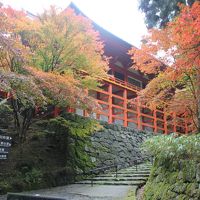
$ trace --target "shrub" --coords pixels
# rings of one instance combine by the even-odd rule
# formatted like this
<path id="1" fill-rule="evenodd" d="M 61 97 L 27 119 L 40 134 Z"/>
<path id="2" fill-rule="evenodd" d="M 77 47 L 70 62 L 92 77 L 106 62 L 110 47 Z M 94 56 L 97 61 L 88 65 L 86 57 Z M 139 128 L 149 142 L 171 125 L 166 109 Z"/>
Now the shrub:
<path id="1" fill-rule="evenodd" d="M 86 146 L 90 148 L 91 144 L 90 137 L 92 133 L 102 128 L 96 120 L 94 120 L 87 118 L 81 117 L 74 114 L 63 113 L 62 115 L 56 118 L 50 120 L 50 121 L 48 125 L 49 132 L 50 130 L 49 135 L 53 140 L 56 145 L 60 150 L 63 153 L 65 153 L 66 159 L 66 166 L 70 166 L 74 169 L 74 173 L 81 172 L 86 170 L 94 165 L 91 160 L 90 156 L 85 150 Z"/>
<path id="2" fill-rule="evenodd" d="M 147 139 L 143 145 L 143 149 L 148 152 L 157 159 L 161 162 L 169 161 L 189 160 L 188 159 L 196 161 L 200 161 L 200 134 L 196 135 L 189 135 L 191 136 L 183 135 L 177 138 L 175 134 L 170 134 L 172 135 L 163 135 L 152 137 L 154 138 Z"/>
<path id="3" fill-rule="evenodd" d="M 199 199 L 200 191 L 200 180 L 199 176 L 200 172 L 200 134 L 196 135 L 191 135 L 187 136 L 185 135 L 178 137 L 174 134 L 166 135 L 156 136 L 145 141 L 143 145 L 143 149 L 148 152 L 155 158 L 154 164 L 151 171 L 150 176 L 145 187 L 144 196 L 143 200 L 158 200 L 187 199 L 191 199 L 195 200 Z"/>

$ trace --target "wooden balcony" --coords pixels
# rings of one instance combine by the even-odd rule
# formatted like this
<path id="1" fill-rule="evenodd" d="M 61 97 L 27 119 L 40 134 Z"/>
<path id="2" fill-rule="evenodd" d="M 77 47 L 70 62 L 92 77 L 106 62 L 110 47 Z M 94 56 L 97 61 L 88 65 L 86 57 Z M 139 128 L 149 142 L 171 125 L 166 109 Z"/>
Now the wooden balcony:
<path id="1" fill-rule="evenodd" d="M 108 78 L 110 79 L 104 79 L 108 87 L 95 91 L 98 93 L 97 98 L 97 102 L 101 105 L 102 109 L 97 113 L 95 118 L 99 120 L 107 121 L 109 123 L 113 123 L 120 124 L 126 127 L 128 126 L 136 128 L 140 130 L 145 130 L 152 131 L 156 133 L 161 133 L 168 134 L 172 132 L 188 133 L 192 131 L 191 124 L 185 113 L 184 116 L 178 116 L 175 112 L 170 114 L 158 109 L 152 110 L 142 103 L 138 97 L 131 100 L 129 95 L 133 92 L 136 96 L 138 91 L 142 89 L 124 81 L 117 79 L 113 77 Z M 113 87 L 119 87 L 118 91 L 113 91 Z M 115 93 L 119 92 L 121 95 Z"/>
<path id="2" fill-rule="evenodd" d="M 104 81 L 111 83 L 115 85 L 117 85 L 123 88 L 130 90 L 134 92 L 138 92 L 138 91 L 142 90 L 142 88 L 129 83 L 122 80 L 118 79 L 113 76 L 109 76 L 109 78 L 103 78 Z"/>

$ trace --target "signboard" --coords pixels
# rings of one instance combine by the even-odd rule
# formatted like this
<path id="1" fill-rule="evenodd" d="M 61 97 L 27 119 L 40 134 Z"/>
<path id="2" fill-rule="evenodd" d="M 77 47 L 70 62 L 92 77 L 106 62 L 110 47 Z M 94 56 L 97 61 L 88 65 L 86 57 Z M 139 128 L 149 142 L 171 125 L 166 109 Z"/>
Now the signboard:
<path id="1" fill-rule="evenodd" d="M 6 160 L 8 158 L 8 154 L 0 154 L 0 160 Z"/>
<path id="2" fill-rule="evenodd" d="M 0 153 L 4 153 L 7 154 L 9 150 L 9 148 L 7 147 L 0 147 Z"/>
<path id="3" fill-rule="evenodd" d="M 11 147 L 11 143 L 12 139 L 10 136 L 2 135 L 0 135 L 0 160 L 4 160 L 8 158 L 9 148 Z"/>

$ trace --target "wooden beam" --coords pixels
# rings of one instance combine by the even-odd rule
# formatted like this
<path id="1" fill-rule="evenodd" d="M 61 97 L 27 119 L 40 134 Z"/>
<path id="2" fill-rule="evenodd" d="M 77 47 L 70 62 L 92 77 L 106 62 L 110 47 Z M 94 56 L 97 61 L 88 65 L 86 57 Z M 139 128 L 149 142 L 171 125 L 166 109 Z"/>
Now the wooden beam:
<path id="1" fill-rule="evenodd" d="M 108 122 L 110 125 L 113 121 L 112 114 L 113 116 L 112 109 L 112 85 L 113 84 L 109 83 L 108 90 L 109 97 L 108 98 L 108 107 L 109 105 L 108 110 L 108 115 L 109 113 L 108 118 Z"/>
<path id="2" fill-rule="evenodd" d="M 157 133 L 158 132 L 157 127 L 157 119 L 156 110 L 153 111 L 153 115 L 154 127 L 154 133 Z"/>
<path id="3" fill-rule="evenodd" d="M 167 116 L 165 111 L 164 113 L 164 117 L 163 115 L 164 121 L 164 133 L 167 134 L 168 134 L 167 121 Z"/>
<path id="4" fill-rule="evenodd" d="M 137 126 L 140 131 L 142 129 L 141 122 L 141 112 L 140 108 L 141 110 L 139 97 L 137 97 L 137 104 L 136 102 L 137 108 Z"/>
<path id="5" fill-rule="evenodd" d="M 127 112 L 127 102 L 128 104 L 127 97 L 127 91 L 128 90 L 124 89 L 123 93 L 124 103 L 123 101 L 124 113 L 123 111 L 124 116 L 124 120 L 122 121 L 125 123 L 123 123 L 126 128 L 128 126 L 127 117 L 128 119 Z"/>

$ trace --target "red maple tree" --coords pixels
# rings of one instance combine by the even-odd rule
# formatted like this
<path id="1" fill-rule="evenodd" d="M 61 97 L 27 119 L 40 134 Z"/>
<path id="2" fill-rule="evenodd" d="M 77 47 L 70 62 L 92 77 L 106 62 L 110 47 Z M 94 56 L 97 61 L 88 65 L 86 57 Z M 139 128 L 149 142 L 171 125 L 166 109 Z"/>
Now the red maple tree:
<path id="1" fill-rule="evenodd" d="M 149 34 L 143 39 L 143 43 L 140 49 L 131 49 L 129 53 L 132 57 L 134 64 L 132 67 L 140 70 L 148 74 L 155 74 L 156 76 L 149 84 L 146 89 L 142 91 L 140 95 L 143 96 L 147 103 L 148 104 L 153 107 L 162 107 L 170 111 L 171 110 L 175 111 L 180 114 L 187 112 L 189 116 L 193 121 L 199 133 L 200 131 L 200 2 L 195 2 L 192 7 L 180 5 L 181 11 L 179 15 L 163 29 L 153 29 L 149 30 Z"/>

